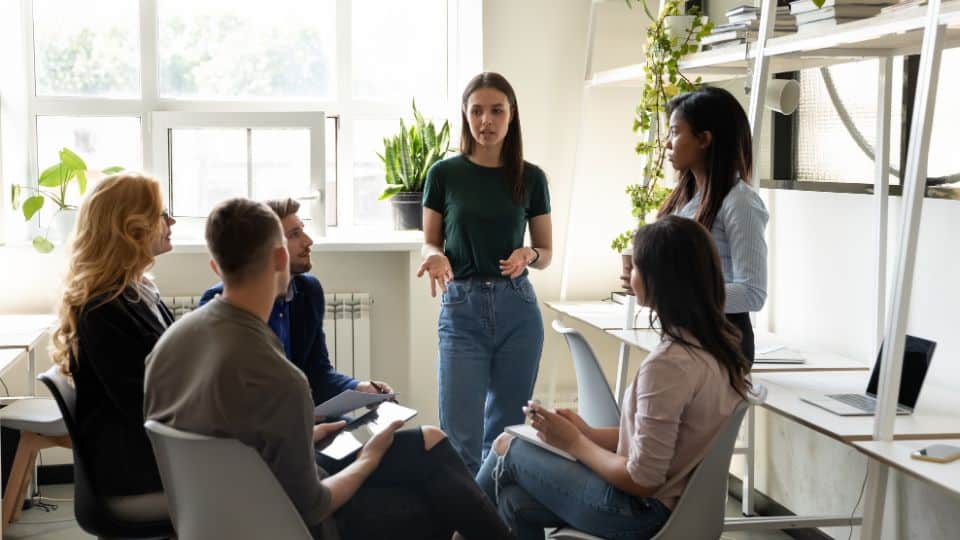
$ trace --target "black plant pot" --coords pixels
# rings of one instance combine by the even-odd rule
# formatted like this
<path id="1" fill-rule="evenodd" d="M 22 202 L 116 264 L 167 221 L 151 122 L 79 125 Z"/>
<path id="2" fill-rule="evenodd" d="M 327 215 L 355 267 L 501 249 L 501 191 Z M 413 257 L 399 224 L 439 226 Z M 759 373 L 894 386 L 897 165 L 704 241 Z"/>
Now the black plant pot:
<path id="1" fill-rule="evenodd" d="M 394 195 L 391 199 L 393 207 L 394 223 L 396 230 L 423 230 L 422 217 L 422 192 L 401 192 Z"/>

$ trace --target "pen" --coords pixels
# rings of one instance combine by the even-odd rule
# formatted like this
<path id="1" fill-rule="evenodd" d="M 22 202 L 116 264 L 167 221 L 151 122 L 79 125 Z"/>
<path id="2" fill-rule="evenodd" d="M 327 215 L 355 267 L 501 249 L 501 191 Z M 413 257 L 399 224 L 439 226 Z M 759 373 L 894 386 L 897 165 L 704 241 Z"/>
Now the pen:
<path id="1" fill-rule="evenodd" d="M 380 384 L 376 382 L 371 380 L 370 382 L 372 386 L 376 389 L 379 394 L 386 394 L 390 393 Z M 391 398 L 390 401 L 397 402 L 395 398 Z"/>

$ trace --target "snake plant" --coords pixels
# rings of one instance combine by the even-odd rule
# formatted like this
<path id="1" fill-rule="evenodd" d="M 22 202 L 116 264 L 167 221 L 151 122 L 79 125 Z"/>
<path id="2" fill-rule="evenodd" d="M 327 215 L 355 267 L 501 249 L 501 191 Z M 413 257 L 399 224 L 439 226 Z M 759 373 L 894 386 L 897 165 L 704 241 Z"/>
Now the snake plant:
<path id="1" fill-rule="evenodd" d="M 379 200 L 387 199 L 401 192 L 422 192 L 427 172 L 433 164 L 441 159 L 449 152 L 450 132 L 449 122 L 445 120 L 438 133 L 432 121 L 426 122 L 413 101 L 414 124 L 408 127 L 402 118 L 400 122 L 400 132 L 396 135 L 384 138 L 384 152 L 377 154 L 384 166 L 387 187 L 380 196 Z"/>

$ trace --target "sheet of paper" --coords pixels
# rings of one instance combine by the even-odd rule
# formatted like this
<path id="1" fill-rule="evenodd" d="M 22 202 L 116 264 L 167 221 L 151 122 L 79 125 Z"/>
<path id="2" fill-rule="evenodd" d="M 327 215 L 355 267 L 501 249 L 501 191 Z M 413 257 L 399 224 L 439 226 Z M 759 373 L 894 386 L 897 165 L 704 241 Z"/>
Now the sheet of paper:
<path id="1" fill-rule="evenodd" d="M 387 394 L 374 394 L 352 390 L 347 390 L 315 407 L 315 418 L 337 417 L 359 408 L 383 402 L 394 398 L 395 394 L 391 393 Z"/>
<path id="2" fill-rule="evenodd" d="M 546 450 L 572 461 L 577 461 L 573 455 L 563 450 L 553 446 L 539 439 L 536 431 L 531 425 L 524 424 L 505 427 L 505 431 Z"/>

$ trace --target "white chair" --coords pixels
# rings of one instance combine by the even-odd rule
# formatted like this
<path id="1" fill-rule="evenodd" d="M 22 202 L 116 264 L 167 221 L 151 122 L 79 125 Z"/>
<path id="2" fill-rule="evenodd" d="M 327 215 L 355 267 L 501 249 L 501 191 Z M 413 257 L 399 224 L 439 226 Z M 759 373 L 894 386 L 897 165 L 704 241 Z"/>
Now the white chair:
<path id="1" fill-rule="evenodd" d="M 677 504 L 666 523 L 652 540 L 715 540 L 720 538 L 724 524 L 725 507 L 729 466 L 740 425 L 749 405 L 745 400 L 737 406 L 716 438 L 712 446 L 691 476 Z M 566 527 L 555 529 L 549 536 L 549 540 L 602 540 L 597 537 Z"/>
<path id="2" fill-rule="evenodd" d="M 71 444 L 63 418 L 55 401 L 48 398 L 30 398 L 13 402 L 0 410 L 0 425 L 21 432 L 6 489 L 3 496 L 2 515 L 3 525 L 19 519 L 25 497 L 39 451 L 47 448 L 56 447 L 70 448 Z"/>
<path id="3" fill-rule="evenodd" d="M 181 431 L 149 419 L 145 425 L 155 453 L 178 540 L 206 540 L 211 538 L 294 540 L 313 540 L 311 535 L 298 512 L 268 466 L 254 449 L 234 439 L 216 438 Z"/>
<path id="4" fill-rule="evenodd" d="M 555 319 L 552 324 L 553 329 L 564 336 L 566 340 L 573 359 L 577 382 L 578 402 L 578 414 L 590 425 L 594 427 L 603 427 L 618 426 L 620 422 L 620 409 L 612 392 L 595 354 L 589 344 L 580 332 L 567 326 Z"/>

